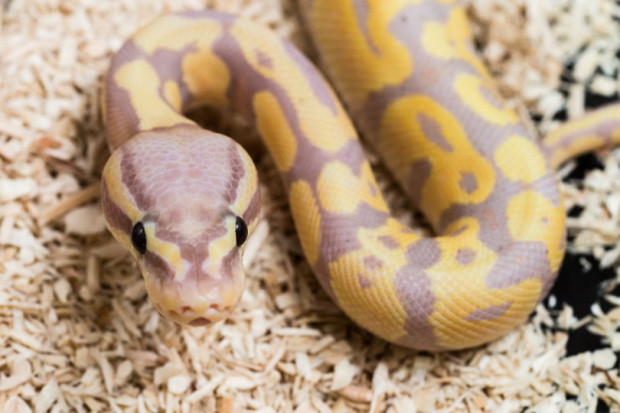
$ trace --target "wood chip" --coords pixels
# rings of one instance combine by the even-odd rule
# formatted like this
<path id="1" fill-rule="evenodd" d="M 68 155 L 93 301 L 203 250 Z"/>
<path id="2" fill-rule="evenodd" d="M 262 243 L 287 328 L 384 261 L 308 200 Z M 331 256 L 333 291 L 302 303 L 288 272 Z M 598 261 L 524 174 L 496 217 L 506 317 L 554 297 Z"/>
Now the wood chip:
<path id="1" fill-rule="evenodd" d="M 168 379 L 167 383 L 167 387 L 169 391 L 173 394 L 181 394 L 185 393 L 191 384 L 191 378 L 185 375 L 177 375 Z"/>
<path id="2" fill-rule="evenodd" d="M 602 369 L 608 370 L 613 368 L 617 361 L 617 357 L 614 353 L 612 349 L 605 349 L 601 350 L 593 352 L 593 364 L 598 367 Z"/>
<path id="3" fill-rule="evenodd" d="M 31 364 L 26 358 L 22 357 L 18 357 L 13 361 L 11 369 L 11 375 L 3 379 L 0 383 L 0 392 L 7 391 L 15 388 L 31 379 L 32 371 Z M 18 403 L 17 401 L 14 403 Z"/>
<path id="4" fill-rule="evenodd" d="M 0 202 L 6 202 L 15 200 L 24 197 L 31 197 L 36 194 L 37 184 L 34 179 L 26 178 L 20 179 L 0 179 Z"/>
<path id="5" fill-rule="evenodd" d="M 356 385 L 349 385 L 339 390 L 339 394 L 347 399 L 355 402 L 364 403 L 371 403 L 373 396 L 372 390 L 367 387 Z"/>
<path id="6" fill-rule="evenodd" d="M 596 68 L 600 62 L 600 54 L 596 49 L 592 48 L 588 48 L 585 52 L 581 54 L 576 63 L 573 71 L 573 75 L 577 81 L 584 82 L 591 77 L 594 73 Z"/>
<path id="7" fill-rule="evenodd" d="M 4 412 L 19 413 L 32 413 L 32 410 L 26 401 L 21 398 L 17 396 L 13 395 L 9 399 L 4 406 L 3 409 Z"/>
<path id="8" fill-rule="evenodd" d="M 114 371 L 109 361 L 104 355 L 97 351 L 95 358 L 99 366 L 106 390 L 108 393 L 112 393 L 114 388 Z"/>
<path id="9" fill-rule="evenodd" d="M 359 368 L 351 363 L 348 359 L 344 358 L 339 362 L 336 365 L 334 369 L 334 376 L 332 382 L 331 389 L 332 391 L 339 390 L 349 385 L 352 381 L 355 375 L 359 372 Z"/>
<path id="10" fill-rule="evenodd" d="M 41 390 L 39 394 L 35 397 L 34 404 L 36 413 L 42 413 L 46 412 L 51 408 L 61 395 L 60 390 L 55 379 L 51 379 Z"/>
<path id="11" fill-rule="evenodd" d="M 618 85 L 616 80 L 606 76 L 598 75 L 593 78 L 590 88 L 592 92 L 601 95 L 609 97 L 612 96 L 618 92 Z"/>
<path id="12" fill-rule="evenodd" d="M 99 196 L 100 188 L 100 184 L 96 183 L 71 196 L 66 198 L 59 202 L 54 206 L 45 211 L 40 217 L 41 225 L 44 225 L 62 216 L 75 208 L 96 198 Z"/>
<path id="13" fill-rule="evenodd" d="M 105 221 L 98 205 L 91 205 L 74 209 L 64 216 L 65 229 L 68 234 L 85 235 L 92 235 L 102 233 L 105 231 L 106 227 Z"/>
<path id="14" fill-rule="evenodd" d="M 371 403 L 370 411 L 373 412 L 377 411 L 380 402 L 386 390 L 386 388 L 389 384 L 389 372 L 386 363 L 381 362 L 376 367 L 373 375 L 372 382 L 373 395 Z"/>

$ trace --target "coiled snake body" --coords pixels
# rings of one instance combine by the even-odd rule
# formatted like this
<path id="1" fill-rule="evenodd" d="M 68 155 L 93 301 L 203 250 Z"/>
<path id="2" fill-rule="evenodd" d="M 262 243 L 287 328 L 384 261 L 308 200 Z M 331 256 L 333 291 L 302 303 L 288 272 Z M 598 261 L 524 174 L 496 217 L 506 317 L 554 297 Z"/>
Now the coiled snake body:
<path id="1" fill-rule="evenodd" d="M 350 318 L 373 333 L 389 341 L 417 349 L 441 350 L 470 347 L 495 339 L 524 321 L 551 287 L 564 254 L 565 215 L 552 167 L 573 155 L 618 140 L 615 106 L 560 128 L 540 148 L 516 113 L 503 104 L 487 71 L 474 52 L 464 10 L 454 0 L 304 0 L 302 6 L 313 41 L 330 76 L 360 130 L 385 161 L 414 204 L 423 212 L 437 235 L 431 238 L 419 236 L 390 215 L 348 115 L 325 79 L 294 46 L 264 28 L 231 15 L 211 11 L 178 13 L 160 17 L 135 34 L 114 57 L 105 85 L 105 118 L 112 154 L 103 172 L 102 203 L 110 232 L 133 253 L 140 266 L 150 298 L 160 312 L 180 323 L 203 325 L 224 318 L 241 297 L 245 277 L 240 258 L 243 242 L 256 223 L 260 202 L 256 170 L 249 156 L 237 143 L 222 135 L 202 129 L 181 114 L 192 106 L 205 105 L 235 110 L 258 129 L 283 179 L 304 253 L 325 290 Z"/>

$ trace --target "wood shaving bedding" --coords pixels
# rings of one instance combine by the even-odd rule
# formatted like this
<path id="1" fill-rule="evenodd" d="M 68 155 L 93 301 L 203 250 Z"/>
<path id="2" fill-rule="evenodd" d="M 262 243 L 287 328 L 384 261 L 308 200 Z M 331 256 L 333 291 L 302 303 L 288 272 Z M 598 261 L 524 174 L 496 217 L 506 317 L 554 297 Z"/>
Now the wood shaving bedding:
<path id="1" fill-rule="evenodd" d="M 418 353 L 390 345 L 355 327 L 321 291 L 301 253 L 276 170 L 266 156 L 259 163 L 264 203 L 262 220 L 247 249 L 249 283 L 239 309 L 230 319 L 207 329 L 179 327 L 159 316 L 148 300 L 136 265 L 103 228 L 97 201 L 98 177 L 107 155 L 99 111 L 102 78 L 112 54 L 133 31 L 159 13 L 173 10 L 213 8 L 240 13 L 271 27 L 309 51 L 292 2 L 281 0 L 122 0 L 111 2 L 88 0 L 14 0 L 0 8 L 0 408 L 7 412 L 119 411 L 126 412 L 254 411 L 265 412 L 395 412 L 468 411 L 587 412 L 605 408 L 620 412 L 618 356 L 620 349 L 620 294 L 610 282 L 605 306 L 595 305 L 588 317 L 578 319 L 570 306 L 549 313 L 542 305 L 530 322 L 501 339 L 479 349 L 442 354 Z M 563 117 L 582 114 L 592 94 L 614 99 L 618 92 L 618 5 L 612 0 L 469 0 L 478 45 L 507 98 L 531 112 L 541 133 L 553 129 Z M 571 251 L 594 254 L 600 267 L 618 268 L 620 225 L 620 149 L 606 153 L 601 167 L 579 184 L 562 184 L 568 209 L 580 205 L 582 214 L 569 220 Z M 605 339 L 606 348 L 565 358 L 569 329 L 583 324 Z M 380 166 L 380 177 L 398 217 L 412 222 L 412 213 Z M 216 118 L 211 124 L 235 137 L 251 133 L 228 118 Z M 570 175 L 574 162 L 561 170 L 564 176 Z"/>

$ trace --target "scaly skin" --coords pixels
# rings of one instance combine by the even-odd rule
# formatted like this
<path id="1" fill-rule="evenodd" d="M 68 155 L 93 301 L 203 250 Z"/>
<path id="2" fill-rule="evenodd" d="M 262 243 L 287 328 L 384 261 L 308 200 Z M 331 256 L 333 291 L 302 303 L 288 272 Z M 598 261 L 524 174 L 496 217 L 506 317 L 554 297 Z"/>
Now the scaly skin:
<path id="1" fill-rule="evenodd" d="M 197 104 L 230 109 L 241 114 L 258 129 L 283 179 L 302 248 L 320 283 L 337 304 L 357 323 L 386 340 L 417 349 L 441 350 L 471 347 L 493 340 L 523 322 L 552 286 L 564 253 L 565 214 L 549 159 L 554 166 L 570 156 L 618 140 L 618 107 L 563 127 L 541 149 L 515 113 L 503 104 L 487 71 L 474 52 L 464 10 L 453 0 L 304 0 L 301 7 L 325 67 L 361 131 L 381 155 L 414 204 L 425 214 L 437 235 L 431 239 L 418 236 L 391 216 L 348 116 L 325 79 L 294 46 L 253 23 L 218 12 L 186 12 L 159 17 L 133 36 L 114 58 L 106 81 L 105 118 L 112 155 L 103 173 L 102 196 L 103 209 L 111 232 L 138 259 L 150 297 L 159 311 L 177 322 L 202 325 L 224 318 L 240 298 L 245 280 L 235 236 L 235 218 L 241 216 L 251 230 L 258 216 L 259 198 L 256 171 L 245 151 L 229 138 L 199 128 L 181 113 Z M 147 250 L 143 255 L 132 245 L 131 232 L 139 221 L 146 228 Z M 596 140 L 591 135 L 595 129 L 604 134 Z"/>

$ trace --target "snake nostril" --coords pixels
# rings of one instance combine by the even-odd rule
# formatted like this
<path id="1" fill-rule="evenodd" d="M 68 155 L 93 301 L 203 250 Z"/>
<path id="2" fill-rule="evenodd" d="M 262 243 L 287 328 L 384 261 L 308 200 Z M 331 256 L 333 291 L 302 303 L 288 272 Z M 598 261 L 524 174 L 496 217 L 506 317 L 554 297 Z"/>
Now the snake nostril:
<path id="1" fill-rule="evenodd" d="M 205 326 L 211 324 L 211 320 L 201 317 L 200 317 L 193 320 L 189 323 L 189 325 L 194 326 Z"/>
<path id="2" fill-rule="evenodd" d="M 183 306 L 181 309 L 182 312 L 191 312 L 193 310 L 191 306 Z"/>

